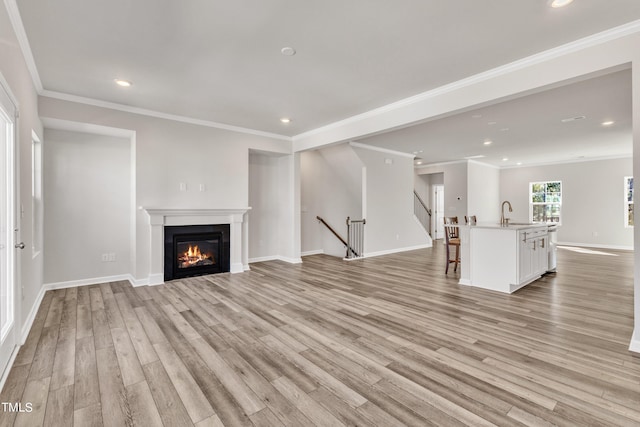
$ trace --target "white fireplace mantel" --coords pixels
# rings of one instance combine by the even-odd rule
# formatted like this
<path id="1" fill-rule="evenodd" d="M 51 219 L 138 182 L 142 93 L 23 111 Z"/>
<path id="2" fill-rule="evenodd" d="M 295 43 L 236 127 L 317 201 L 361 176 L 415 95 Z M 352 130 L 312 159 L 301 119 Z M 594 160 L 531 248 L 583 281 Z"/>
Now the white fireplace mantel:
<path id="1" fill-rule="evenodd" d="M 248 223 L 244 215 L 252 208 L 222 209 L 176 209 L 142 208 L 149 214 L 151 229 L 151 266 L 149 278 L 149 285 L 160 284 L 164 282 L 164 226 L 220 224 L 230 224 L 230 273 L 237 273 L 249 270 L 248 259 Z"/>

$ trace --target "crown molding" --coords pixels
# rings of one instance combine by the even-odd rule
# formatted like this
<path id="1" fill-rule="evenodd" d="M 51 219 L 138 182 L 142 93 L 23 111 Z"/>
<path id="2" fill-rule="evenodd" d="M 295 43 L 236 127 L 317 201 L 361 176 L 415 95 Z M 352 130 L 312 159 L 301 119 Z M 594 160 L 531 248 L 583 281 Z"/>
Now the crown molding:
<path id="1" fill-rule="evenodd" d="M 451 83 L 401 100 L 291 137 L 284 135 L 267 132 L 205 120 L 161 112 L 47 90 L 43 87 L 20 15 L 16 0 L 4 0 L 5 6 L 29 71 L 38 94 L 42 96 L 85 104 L 153 117 L 270 138 L 292 142 L 295 150 L 295 144 L 298 140 L 360 121 L 365 119 L 374 117 L 451 92 L 537 64 L 590 47 L 640 32 L 640 20 L 633 21 L 562 45 Z"/>
<path id="2" fill-rule="evenodd" d="M 518 165 L 501 166 L 499 169 L 514 169 L 532 167 L 559 165 L 577 163 L 591 162 L 600 161 L 622 159 L 633 159 L 633 154 L 622 154 L 620 155 L 601 156 L 593 157 L 587 157 L 579 159 L 558 160 L 558 161 L 541 162 Z"/>
<path id="3" fill-rule="evenodd" d="M 16 0 L 4 0 L 8 15 L 13 28 L 26 64 L 37 92 L 41 96 L 121 111 L 158 118 L 214 128 L 292 142 L 292 138 L 284 135 L 267 132 L 205 120 L 165 113 L 147 109 L 135 107 L 63 93 L 48 90 L 44 88 L 37 69 L 34 58 L 19 11 Z"/>
<path id="4" fill-rule="evenodd" d="M 10 86 L 1 71 L 0 72 L 0 89 L 4 91 L 8 97 L 10 102 L 12 103 L 14 108 L 18 111 L 19 111 L 19 102 L 18 100 L 12 91 Z"/>
<path id="5" fill-rule="evenodd" d="M 500 168 L 499 166 L 493 165 L 488 163 L 475 160 L 471 159 L 467 159 L 468 163 L 471 163 L 483 166 L 488 167 L 499 170 Z"/>
<path id="6" fill-rule="evenodd" d="M 11 23 L 27 67 L 37 92 L 39 93 L 43 91 L 43 87 L 28 40 L 16 1 L 17 0 L 3 0 Z"/>
<path id="7" fill-rule="evenodd" d="M 633 159 L 632 154 L 624 154 L 618 155 L 593 157 L 578 159 L 563 160 L 533 163 L 518 165 L 498 166 L 487 163 L 469 159 L 451 161 L 428 164 L 424 164 L 414 167 L 415 170 L 418 170 L 449 165 L 464 163 L 473 163 L 501 170 L 512 169 L 518 169 L 532 167 L 547 166 L 589 162 L 622 159 Z"/>
<path id="8" fill-rule="evenodd" d="M 498 77 L 575 52 L 610 41 L 640 32 L 640 19 L 629 23 L 600 32 L 512 62 L 436 88 L 366 112 L 293 136 L 294 145 L 297 141 L 317 134 L 329 131 L 364 120 L 368 119 L 431 99 L 444 94 L 449 93 Z"/>
<path id="9" fill-rule="evenodd" d="M 363 149 L 380 152 L 401 157 L 409 158 L 414 159 L 415 155 L 384 148 L 365 144 L 356 142 L 349 142 L 350 146 Z"/>
<path id="10" fill-rule="evenodd" d="M 136 107 L 74 95 L 47 90 L 41 90 L 40 96 L 46 97 L 88 105 L 120 111 L 135 114 L 168 120 L 225 130 L 291 142 L 291 137 L 279 134 L 272 133 L 236 126 L 205 120 L 172 114 Z"/>
<path id="11" fill-rule="evenodd" d="M 454 160 L 456 161 L 438 162 L 440 163 L 423 164 L 418 166 L 414 166 L 415 171 L 416 170 L 427 169 L 427 168 L 444 166 L 458 164 L 465 164 L 469 162 L 469 160 Z"/>
<path id="12" fill-rule="evenodd" d="M 83 133 L 87 133 L 107 136 L 130 139 L 136 137 L 136 131 L 125 129 L 99 125 L 92 124 L 83 122 L 79 122 L 47 117 L 41 117 L 42 123 L 45 129 L 67 131 Z"/>

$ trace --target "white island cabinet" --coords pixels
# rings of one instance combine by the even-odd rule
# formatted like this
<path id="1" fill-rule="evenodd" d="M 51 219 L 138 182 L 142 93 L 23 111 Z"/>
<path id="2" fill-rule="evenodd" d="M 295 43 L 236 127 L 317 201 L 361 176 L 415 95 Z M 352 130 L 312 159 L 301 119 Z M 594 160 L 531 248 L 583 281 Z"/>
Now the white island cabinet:
<path id="1" fill-rule="evenodd" d="M 461 277 L 461 283 L 469 285 L 502 292 L 511 293 L 539 278 L 547 271 L 548 261 L 548 232 L 546 224 L 517 224 L 506 226 L 494 224 L 479 224 L 467 228 L 462 234 L 463 245 L 468 246 L 462 252 L 469 269 L 465 271 L 467 277 Z"/>

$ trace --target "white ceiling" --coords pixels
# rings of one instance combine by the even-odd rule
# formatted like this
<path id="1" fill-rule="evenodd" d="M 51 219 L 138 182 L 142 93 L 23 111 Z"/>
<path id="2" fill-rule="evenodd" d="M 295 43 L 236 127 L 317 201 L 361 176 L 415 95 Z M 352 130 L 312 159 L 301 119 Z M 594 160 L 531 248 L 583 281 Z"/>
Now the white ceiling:
<path id="1" fill-rule="evenodd" d="M 551 9 L 547 0 L 470 0 L 448 1 L 422 0 L 345 0 L 305 1 L 265 0 L 242 1 L 192 0 L 114 0 L 108 1 L 62 0 L 57 1 L 19 0 L 18 6 L 41 81 L 46 93 L 57 92 L 289 136 L 308 131 L 554 47 L 640 18 L 640 0 L 577 0 L 564 9 Z M 540 147 L 562 134 L 561 128 L 547 128 L 547 133 L 533 139 L 535 128 L 523 126 L 530 116 L 507 115 L 513 108 L 496 106 L 479 120 L 509 121 L 511 146 L 522 140 Z M 440 160 L 469 153 L 456 145 L 471 138 L 471 133 L 449 138 L 439 152 L 452 151 Z M 114 86 L 114 78 L 133 80 L 133 87 L 125 89 Z M 447 121 L 440 127 L 471 128 L 463 116 L 459 126 Z M 280 55 L 284 46 L 293 46 L 298 53 L 291 57 Z M 593 120 L 604 111 L 585 109 L 583 113 Z M 573 156 L 591 154 L 574 143 Z M 507 143 L 495 135 L 495 152 Z M 293 119 L 287 126 L 278 121 L 283 115 Z M 610 145 L 623 145 L 619 134 Z M 559 108 L 556 115 L 548 121 L 566 116 Z M 597 97 L 584 97 L 594 105 Z M 519 152 L 507 153 L 514 160 Z M 596 122 L 584 121 L 575 127 Z"/>
<path id="2" fill-rule="evenodd" d="M 560 163 L 610 157 L 632 156 L 632 125 L 631 70 L 627 69 L 523 97 L 372 137 L 363 139 L 358 142 L 417 155 L 416 163 L 429 164 L 455 161 L 474 156 L 477 161 L 501 167 L 559 162 Z M 586 118 L 568 122 L 561 120 L 582 116 Z M 614 121 L 614 125 L 602 126 L 604 121 Z M 484 145 L 484 141 L 491 141 L 491 145 Z"/>

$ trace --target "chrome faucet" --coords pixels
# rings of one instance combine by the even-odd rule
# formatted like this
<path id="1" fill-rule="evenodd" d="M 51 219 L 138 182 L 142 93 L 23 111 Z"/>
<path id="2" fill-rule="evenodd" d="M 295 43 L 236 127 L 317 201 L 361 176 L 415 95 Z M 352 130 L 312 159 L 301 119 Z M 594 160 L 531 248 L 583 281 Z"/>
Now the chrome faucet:
<path id="1" fill-rule="evenodd" d="M 509 218 L 505 218 L 504 213 L 504 208 L 505 204 L 507 204 L 509 208 L 509 212 L 513 212 L 513 210 L 510 202 L 506 200 L 502 202 L 501 209 L 501 217 L 500 224 L 503 226 L 507 226 L 509 221 Z"/>

